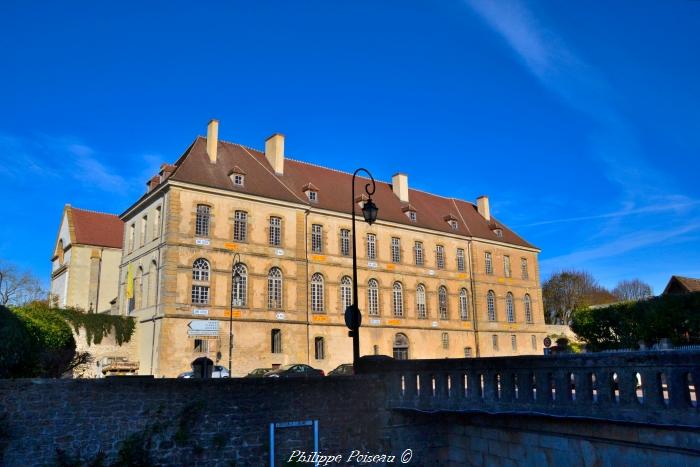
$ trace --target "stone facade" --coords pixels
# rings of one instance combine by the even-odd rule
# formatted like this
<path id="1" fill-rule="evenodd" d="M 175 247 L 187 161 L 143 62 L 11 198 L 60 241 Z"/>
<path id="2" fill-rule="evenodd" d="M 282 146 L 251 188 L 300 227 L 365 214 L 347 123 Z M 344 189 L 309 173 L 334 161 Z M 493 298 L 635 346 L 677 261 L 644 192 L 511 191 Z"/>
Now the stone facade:
<path id="1" fill-rule="evenodd" d="M 242 190 L 217 188 L 171 176 L 178 167 L 165 165 L 147 193 L 121 216 L 125 223 L 124 251 L 120 273 L 120 312 L 137 317 L 140 373 L 171 377 L 190 369 L 190 361 L 204 354 L 228 367 L 229 323 L 233 331 L 232 374 L 241 376 L 256 368 L 304 362 L 327 371 L 352 360 L 352 346 L 344 322 L 341 283 L 352 276 L 352 257 L 341 248 L 341 230 L 351 230 L 351 215 L 302 202 L 265 196 Z M 437 358 L 475 356 L 541 354 L 542 339 L 546 336 L 537 259 L 539 250 L 526 244 L 467 235 L 462 231 L 443 231 L 382 219 L 371 226 L 357 219 L 358 301 L 364 317 L 360 335 L 361 354 L 393 354 L 398 333 L 407 337 L 407 358 Z M 245 266 L 247 286 L 244 304 L 230 313 L 233 262 L 236 252 Z M 219 336 L 203 344 L 188 336 L 188 323 L 199 319 L 219 321 Z M 280 269 L 282 280 L 281 304 L 270 305 L 268 277 L 272 268 Z M 312 310 L 310 282 L 315 273 L 323 277 L 323 311 Z M 196 236 L 195 227 L 198 206 L 208 206 L 208 234 Z M 378 283 L 378 315 L 369 315 L 368 286 L 371 279 Z M 201 258 L 208 262 L 208 280 L 193 283 L 193 263 Z M 219 153 L 203 169 L 225 170 L 223 156 L 231 145 L 219 142 Z M 245 240 L 235 240 L 234 227 L 237 211 L 246 213 Z M 270 245 L 270 218 L 281 219 L 281 241 Z M 208 287 L 208 303 L 193 303 L 192 285 Z M 425 317 L 421 317 L 417 305 L 417 287 L 425 287 Z M 314 224 L 322 228 L 320 251 L 313 251 L 312 231 Z M 367 234 L 376 236 L 376 258 L 367 258 Z M 402 313 L 397 312 L 394 300 L 397 283 L 402 288 Z M 416 266 L 414 245 L 421 241 L 424 263 Z M 446 312 L 440 313 L 439 288 L 447 289 Z M 281 347 L 272 350 L 272 330 L 281 331 Z M 489 316 L 487 298 L 491 290 L 495 297 L 495 316 Z M 179 162 L 195 158 L 200 139 Z M 391 242 L 398 238 L 400 258 L 391 257 Z M 444 248 L 444 265 L 437 265 L 437 246 Z M 127 297 L 128 280 L 133 281 L 133 297 Z M 491 272 L 486 271 L 486 254 L 491 256 Z M 526 296 L 529 300 L 529 320 L 525 318 Z M 268 174 L 271 184 L 284 179 Z M 413 197 L 427 195 L 404 188 Z M 457 250 L 464 252 L 458 269 Z M 510 261 L 510 274 L 506 273 L 505 261 Z M 512 317 L 507 311 L 512 301 Z"/>

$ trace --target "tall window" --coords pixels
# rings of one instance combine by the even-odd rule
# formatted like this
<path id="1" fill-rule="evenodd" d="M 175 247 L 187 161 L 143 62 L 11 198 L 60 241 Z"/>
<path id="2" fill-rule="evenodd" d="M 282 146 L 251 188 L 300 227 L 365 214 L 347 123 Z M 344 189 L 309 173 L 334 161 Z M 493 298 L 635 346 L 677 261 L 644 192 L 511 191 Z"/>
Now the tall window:
<path id="1" fill-rule="evenodd" d="M 282 353 L 282 334 L 280 329 L 272 329 L 271 334 L 271 353 Z"/>
<path id="2" fill-rule="evenodd" d="M 340 229 L 340 249 L 341 255 L 346 256 L 350 255 L 350 229 Z"/>
<path id="3" fill-rule="evenodd" d="M 531 346 L 533 350 L 537 350 L 537 340 L 535 335 L 531 335 Z"/>
<path id="4" fill-rule="evenodd" d="M 460 291 L 459 297 L 460 319 L 465 321 L 469 320 L 468 299 L 468 294 L 466 289 L 462 288 Z"/>
<path id="5" fill-rule="evenodd" d="M 448 319 L 448 301 L 447 290 L 445 286 L 440 286 L 438 290 L 438 297 L 439 317 L 444 320 Z"/>
<path id="6" fill-rule="evenodd" d="M 499 349 L 498 335 L 494 335 L 496 334 L 492 335 L 492 347 L 494 351 L 498 351 Z"/>
<path id="7" fill-rule="evenodd" d="M 508 292 L 506 296 L 506 301 L 507 319 L 509 323 L 515 322 L 514 305 L 513 297 L 512 293 Z"/>
<path id="8" fill-rule="evenodd" d="M 445 267 L 445 259 L 444 246 L 440 245 L 437 245 L 436 250 L 436 267 L 440 269 L 444 269 Z"/>
<path id="9" fill-rule="evenodd" d="M 485 270 L 486 274 L 493 274 L 492 254 L 490 252 L 486 252 L 485 255 Z"/>
<path id="10" fill-rule="evenodd" d="M 325 357 L 325 347 L 324 338 L 322 337 L 316 337 L 315 340 L 315 359 L 318 360 L 323 360 Z"/>
<path id="11" fill-rule="evenodd" d="M 342 276 L 340 284 L 341 305 L 342 307 L 341 312 L 344 312 L 352 303 L 352 279 L 348 276 Z"/>
<path id="12" fill-rule="evenodd" d="M 143 216 L 141 220 L 140 233 L 140 245 L 142 246 L 144 245 L 146 241 L 147 229 L 148 220 L 147 216 Z"/>
<path id="13" fill-rule="evenodd" d="M 510 278 L 511 276 L 511 267 L 510 256 L 506 255 L 504 257 L 504 273 L 505 277 Z"/>
<path id="14" fill-rule="evenodd" d="M 209 341 L 204 339 L 194 339 L 194 341 L 193 352 L 198 353 L 207 353 L 209 350 Z"/>
<path id="15" fill-rule="evenodd" d="M 449 347 L 449 335 L 447 332 L 443 332 L 441 337 L 442 343 L 442 348 L 444 349 L 448 349 Z"/>
<path id="16" fill-rule="evenodd" d="M 275 216 L 269 218 L 269 244 L 272 246 L 281 246 L 281 229 L 282 219 L 279 217 L 273 217 Z"/>
<path id="17" fill-rule="evenodd" d="M 273 309 L 281 309 L 283 305 L 282 301 L 283 297 L 282 288 L 282 273 L 280 269 L 276 267 L 270 269 L 268 276 L 268 308 Z"/>
<path id="18" fill-rule="evenodd" d="M 496 321 L 496 313 L 495 298 L 495 294 L 493 290 L 489 290 L 487 294 L 487 301 L 488 321 Z"/>
<path id="19" fill-rule="evenodd" d="M 427 318 L 426 295 L 425 288 L 423 284 L 418 284 L 416 291 L 416 311 L 417 317 L 422 319 Z"/>
<path id="20" fill-rule="evenodd" d="M 517 336 L 515 335 L 511 335 L 511 346 L 513 351 L 517 351 Z"/>
<path id="21" fill-rule="evenodd" d="M 402 333 L 396 333 L 393 344 L 393 357 L 398 360 L 407 360 L 408 358 L 409 343 L 408 339 L 406 335 Z"/>
<path id="22" fill-rule="evenodd" d="M 370 279 L 368 282 L 368 311 L 369 315 L 374 316 L 379 316 L 379 289 L 378 282 L 374 279 Z"/>
<path id="23" fill-rule="evenodd" d="M 529 277 L 528 268 L 528 262 L 526 258 L 521 258 L 521 273 L 522 279 L 526 279 L 526 281 Z"/>
<path id="24" fill-rule="evenodd" d="M 318 224 L 312 224 L 311 243 L 311 247 L 312 251 L 318 253 L 322 252 L 322 226 Z"/>
<path id="25" fill-rule="evenodd" d="M 529 294 L 525 294 L 524 298 L 525 320 L 528 324 L 533 322 L 531 300 Z"/>
<path id="26" fill-rule="evenodd" d="M 462 272 L 465 271 L 465 262 L 464 249 L 460 248 L 458 248 L 456 253 L 457 267 L 458 271 Z"/>
<path id="27" fill-rule="evenodd" d="M 234 240 L 237 241 L 243 242 L 247 240 L 247 212 L 243 211 L 235 211 L 234 218 Z"/>
<path id="28" fill-rule="evenodd" d="M 414 246 L 414 256 L 415 264 L 418 266 L 422 266 L 424 263 L 424 254 L 423 243 L 420 241 L 415 241 Z"/>
<path id="29" fill-rule="evenodd" d="M 470 347 L 465 347 L 464 350 L 464 354 L 465 358 L 471 358 L 472 356 L 472 348 Z"/>
<path id="30" fill-rule="evenodd" d="M 153 225 L 153 234 L 154 238 L 155 238 L 159 237 L 160 233 L 161 215 L 161 206 L 157 206 L 155 210 Z"/>
<path id="31" fill-rule="evenodd" d="M 129 251 L 133 251 L 134 247 L 135 233 L 135 225 L 131 224 L 129 228 L 128 245 L 128 249 Z"/>
<path id="32" fill-rule="evenodd" d="M 197 205 L 195 225 L 195 235 L 205 237 L 209 236 L 210 224 L 210 207 L 206 205 L 200 205 Z"/>
<path id="33" fill-rule="evenodd" d="M 209 287 L 210 267 L 208 261 L 202 258 L 198 258 L 193 264 L 192 273 L 193 282 L 192 285 L 191 294 L 192 304 L 205 304 L 209 303 Z"/>
<path id="34" fill-rule="evenodd" d="M 368 233 L 367 236 L 367 259 L 372 260 L 376 259 L 376 235 L 374 234 Z"/>
<path id="35" fill-rule="evenodd" d="M 311 279 L 311 304 L 312 312 L 321 313 L 325 312 L 324 303 L 324 280 L 322 275 L 316 272 Z"/>
<path id="36" fill-rule="evenodd" d="M 236 283 L 234 283 L 232 290 L 232 305 L 240 307 L 245 307 L 247 302 L 247 269 L 245 265 L 239 263 L 235 266 L 234 275 L 236 272 L 240 276 L 240 280 Z"/>
<path id="37" fill-rule="evenodd" d="M 397 237 L 392 237 L 391 240 L 391 256 L 392 262 L 396 263 L 400 263 L 401 259 L 400 244 L 400 239 Z"/>
<path id="38" fill-rule="evenodd" d="M 394 316 L 398 317 L 402 317 L 404 315 L 403 310 L 403 291 L 402 286 L 400 282 L 395 282 L 393 285 L 393 312 Z"/>

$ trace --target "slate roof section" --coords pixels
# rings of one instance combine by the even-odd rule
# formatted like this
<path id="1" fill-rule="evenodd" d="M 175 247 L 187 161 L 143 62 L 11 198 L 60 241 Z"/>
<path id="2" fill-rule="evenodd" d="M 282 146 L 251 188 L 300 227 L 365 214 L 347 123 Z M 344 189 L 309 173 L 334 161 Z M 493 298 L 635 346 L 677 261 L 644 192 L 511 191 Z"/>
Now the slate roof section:
<path id="1" fill-rule="evenodd" d="M 80 209 L 71 207 L 71 220 L 73 225 L 75 236 L 75 243 L 89 245 L 121 249 L 122 248 L 124 225 L 120 218 L 116 215 Z"/>
<path id="2" fill-rule="evenodd" d="M 345 213 L 349 210 L 352 174 L 284 157 L 284 174 L 276 174 L 265 157 L 264 152 L 233 143 L 219 141 L 216 164 L 211 163 L 206 152 L 206 139 L 200 136 L 176 163 L 177 167 L 169 179 L 224 190 L 235 191 L 228 175 L 235 166 L 247 173 L 245 188 L 236 188 L 235 192 L 243 192 L 267 198 L 312 206 L 316 208 Z M 412 223 L 405 213 L 405 205 L 394 194 L 390 183 L 377 181 L 373 199 L 379 208 L 378 219 L 401 224 L 420 227 L 440 232 L 474 237 L 531 248 L 537 248 L 523 239 L 507 227 L 492 217 L 489 223 L 478 213 L 476 205 L 466 201 L 430 194 L 419 190 L 409 189 L 410 206 L 417 211 L 417 221 Z M 318 191 L 318 202 L 311 203 L 303 192 L 311 182 Z M 364 186 L 370 180 L 357 176 L 355 192 L 356 198 L 364 193 Z M 450 215 L 456 216 L 459 226 L 457 230 L 452 229 L 444 217 Z M 503 230 L 503 236 L 499 237 L 492 231 L 498 228 Z"/>
<path id="3" fill-rule="evenodd" d="M 663 293 L 663 294 L 685 292 L 689 293 L 692 292 L 700 292 L 700 279 L 678 276 L 672 276 Z"/>

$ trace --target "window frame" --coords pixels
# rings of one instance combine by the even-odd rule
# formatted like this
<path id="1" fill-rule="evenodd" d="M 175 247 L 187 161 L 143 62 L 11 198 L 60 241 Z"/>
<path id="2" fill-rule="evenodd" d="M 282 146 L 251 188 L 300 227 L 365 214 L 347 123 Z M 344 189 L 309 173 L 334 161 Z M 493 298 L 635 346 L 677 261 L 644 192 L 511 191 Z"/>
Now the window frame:
<path id="1" fill-rule="evenodd" d="M 421 241 L 414 241 L 414 262 L 416 266 L 424 266 L 425 262 L 423 242 Z"/>
<path id="2" fill-rule="evenodd" d="M 279 216 L 270 216 L 268 221 L 269 225 L 269 229 L 268 242 L 270 246 L 276 246 L 278 247 L 282 245 L 282 218 Z"/>
<path id="3" fill-rule="evenodd" d="M 211 220 L 212 212 L 211 206 L 204 204 L 196 204 L 195 223 L 195 237 L 209 237 L 211 230 Z"/>
<path id="4" fill-rule="evenodd" d="M 392 262 L 397 264 L 401 262 L 401 256 L 400 237 L 391 237 L 391 258 Z"/>
<path id="5" fill-rule="evenodd" d="M 495 292 L 492 290 L 487 291 L 487 314 L 489 322 L 497 322 L 496 297 Z"/>
<path id="6" fill-rule="evenodd" d="M 380 316 L 379 305 L 379 285 L 377 280 L 371 277 L 368 281 L 367 291 L 368 303 L 368 316 Z"/>
<path id="7" fill-rule="evenodd" d="M 376 245 L 377 241 L 376 234 L 372 233 L 366 233 L 366 252 L 368 260 L 377 260 L 377 252 Z"/>
<path id="8" fill-rule="evenodd" d="M 311 278 L 311 285 L 310 289 L 311 297 L 311 309 L 312 313 L 325 313 L 325 277 L 320 273 L 314 273 Z"/>
<path id="9" fill-rule="evenodd" d="M 444 245 L 438 244 L 435 251 L 436 253 L 436 268 L 439 269 L 445 269 L 445 250 Z"/>
<path id="10" fill-rule="evenodd" d="M 427 298 L 426 289 L 423 283 L 419 283 L 416 288 L 416 315 L 418 319 L 428 319 Z"/>
<path id="11" fill-rule="evenodd" d="M 439 319 L 444 320 L 449 320 L 449 295 L 446 286 L 442 285 L 438 289 L 438 305 Z"/>
<path id="12" fill-rule="evenodd" d="M 312 224 L 311 229 L 311 251 L 315 253 L 323 253 L 323 225 L 319 224 Z"/>
<path id="13" fill-rule="evenodd" d="M 281 269 L 278 267 L 272 267 L 268 272 L 268 282 L 267 286 L 268 294 L 268 309 L 277 310 L 283 309 L 284 302 L 283 299 L 283 275 Z"/>
<path id="14" fill-rule="evenodd" d="M 392 286 L 392 310 L 393 316 L 401 318 L 405 316 L 404 310 L 404 306 L 403 299 L 404 301 L 403 292 L 403 286 L 400 281 L 395 281 Z"/>
<path id="15" fill-rule="evenodd" d="M 340 229 L 339 244 L 340 242 L 340 254 L 343 256 L 350 256 L 350 229 Z"/>

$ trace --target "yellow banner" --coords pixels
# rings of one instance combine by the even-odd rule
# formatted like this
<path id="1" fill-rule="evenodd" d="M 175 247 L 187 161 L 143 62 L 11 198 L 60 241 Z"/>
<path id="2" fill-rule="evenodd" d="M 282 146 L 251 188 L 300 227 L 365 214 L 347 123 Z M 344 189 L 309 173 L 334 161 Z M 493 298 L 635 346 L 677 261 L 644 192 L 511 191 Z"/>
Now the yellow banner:
<path id="1" fill-rule="evenodd" d="M 134 284 L 133 271 L 132 264 L 130 263 L 127 268 L 126 289 L 126 298 L 129 299 L 133 298 L 134 294 L 133 286 Z"/>

